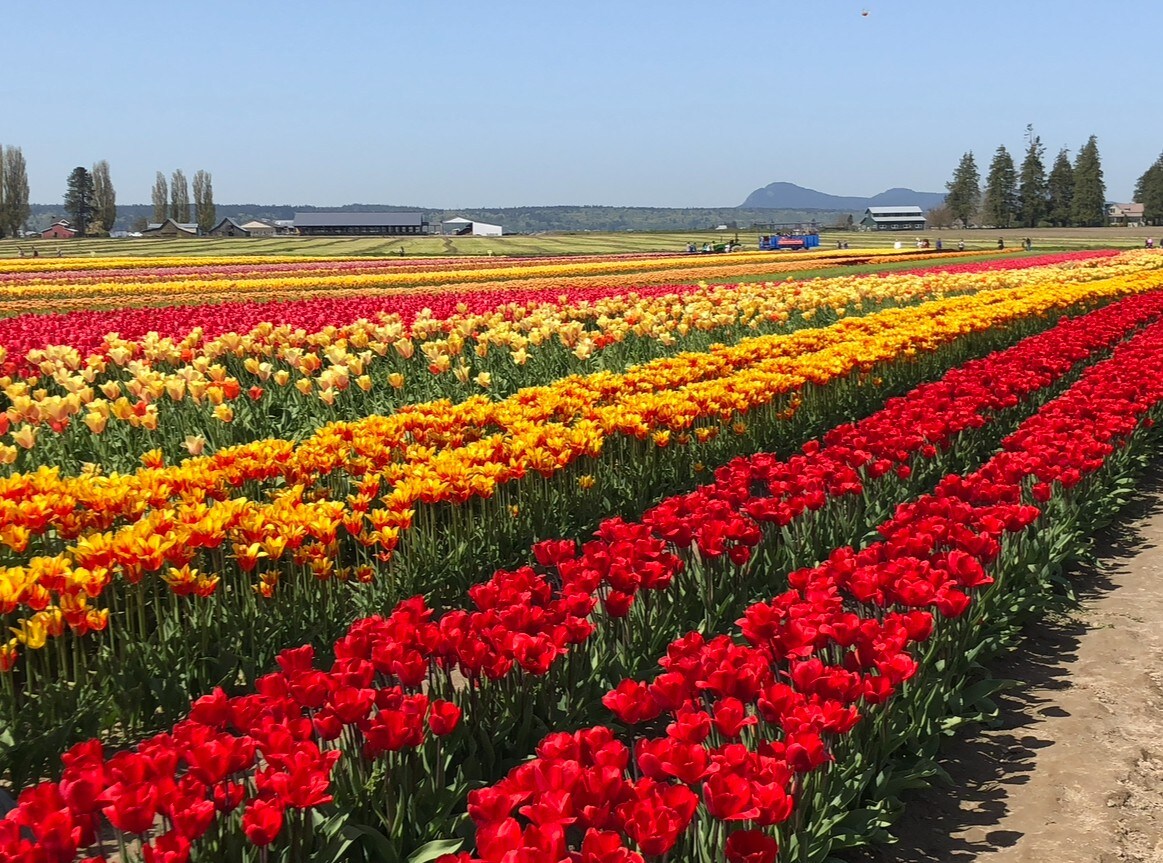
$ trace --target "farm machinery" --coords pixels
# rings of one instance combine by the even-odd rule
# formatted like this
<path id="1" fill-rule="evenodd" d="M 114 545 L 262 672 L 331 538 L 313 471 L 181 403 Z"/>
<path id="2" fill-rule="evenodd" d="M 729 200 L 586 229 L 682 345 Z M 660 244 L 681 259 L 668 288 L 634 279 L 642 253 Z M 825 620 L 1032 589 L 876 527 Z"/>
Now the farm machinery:
<path id="1" fill-rule="evenodd" d="M 798 233 L 796 234 L 780 234 L 760 235 L 758 241 L 758 250 L 763 251 L 792 250 L 805 250 L 819 247 L 819 233 Z"/>

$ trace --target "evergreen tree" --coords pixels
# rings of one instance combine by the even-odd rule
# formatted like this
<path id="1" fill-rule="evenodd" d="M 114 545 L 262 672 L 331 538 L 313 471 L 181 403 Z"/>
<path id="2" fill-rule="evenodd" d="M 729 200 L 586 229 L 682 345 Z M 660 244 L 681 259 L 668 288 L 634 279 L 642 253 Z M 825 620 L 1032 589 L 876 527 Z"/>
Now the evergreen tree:
<path id="1" fill-rule="evenodd" d="M 152 192 L 153 215 L 155 223 L 163 223 L 169 215 L 169 191 L 167 181 L 163 173 L 158 170 Z"/>
<path id="2" fill-rule="evenodd" d="M 116 195 L 111 180 L 108 161 L 102 160 L 93 165 L 92 174 L 94 189 L 95 222 L 99 222 L 102 230 L 106 233 L 112 231 L 116 216 Z"/>
<path id="3" fill-rule="evenodd" d="M 1063 147 L 1058 154 L 1048 179 L 1048 218 L 1054 227 L 1064 227 L 1070 225 L 1072 220 L 1072 206 L 1074 187 L 1074 172 L 1069 157 L 1069 151 Z"/>
<path id="4" fill-rule="evenodd" d="M 177 223 L 190 223 L 190 198 L 189 187 L 183 171 L 179 168 L 175 170 L 171 176 L 170 187 L 171 202 L 170 207 L 170 215 Z"/>
<path id="5" fill-rule="evenodd" d="M 1144 220 L 1146 224 L 1157 225 L 1163 224 L 1163 153 L 1139 179 L 1135 188 L 1133 200 L 1144 205 Z"/>
<path id="6" fill-rule="evenodd" d="M 3 152 L 2 187 L 0 198 L 3 202 L 1 228 L 10 236 L 18 236 L 20 231 L 24 228 L 30 214 L 29 197 L 29 188 L 26 164 L 21 148 L 8 146 Z"/>
<path id="7" fill-rule="evenodd" d="M 1023 226 L 1033 228 L 1047 215 L 1048 205 L 1048 189 L 1043 158 L 1045 150 L 1038 136 L 1034 135 L 1032 125 L 1027 125 L 1027 135 L 1029 142 L 1021 170 L 1019 191 L 1020 211 Z"/>
<path id="8" fill-rule="evenodd" d="M 208 171 L 198 170 L 193 177 L 193 187 L 196 218 L 200 231 L 207 232 L 214 227 L 216 211 L 213 198 L 212 176 Z"/>
<path id="9" fill-rule="evenodd" d="M 1105 187 L 1096 137 L 1092 135 L 1080 151 L 1074 165 L 1074 193 L 1072 201 L 1072 221 L 1074 225 L 1082 227 L 1096 227 L 1106 225 L 1106 212 Z"/>
<path id="10" fill-rule="evenodd" d="M 85 168 L 78 166 L 70 174 L 67 181 L 67 189 L 64 199 L 65 209 L 69 216 L 73 226 L 80 236 L 85 236 L 94 216 L 94 187 L 92 175 Z"/>
<path id="11" fill-rule="evenodd" d="M 978 210 L 980 202 L 980 177 L 972 151 L 963 154 L 951 180 L 946 185 L 948 193 L 945 202 L 954 219 L 960 220 L 967 228 Z"/>
<path id="12" fill-rule="evenodd" d="M 990 226 L 1003 228 L 1010 227 L 1019 212 L 1017 174 L 1013 159 L 1003 144 L 998 148 L 992 161 L 987 179 L 983 205 L 983 221 Z"/>

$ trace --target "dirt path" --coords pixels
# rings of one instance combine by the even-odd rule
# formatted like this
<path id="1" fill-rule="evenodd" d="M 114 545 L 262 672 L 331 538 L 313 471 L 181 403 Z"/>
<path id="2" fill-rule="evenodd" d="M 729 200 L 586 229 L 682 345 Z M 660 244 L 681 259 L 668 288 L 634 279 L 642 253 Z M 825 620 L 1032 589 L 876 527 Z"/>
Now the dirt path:
<path id="1" fill-rule="evenodd" d="M 1035 628 L 1013 655 L 999 664 L 997 676 L 1021 683 L 1002 699 L 1001 727 L 951 740 L 945 748 L 945 765 L 955 782 L 952 788 L 940 787 L 908 801 L 906 814 L 895 831 L 901 842 L 872 851 L 864 860 L 879 863 L 917 863 L 933 861 L 976 863 L 1163 863 L 1163 474 L 1163 470 L 1148 479 L 1142 497 L 1125 511 L 1102 549 L 1099 570 L 1078 572 L 1076 583 L 1083 602 L 1074 614 Z"/>

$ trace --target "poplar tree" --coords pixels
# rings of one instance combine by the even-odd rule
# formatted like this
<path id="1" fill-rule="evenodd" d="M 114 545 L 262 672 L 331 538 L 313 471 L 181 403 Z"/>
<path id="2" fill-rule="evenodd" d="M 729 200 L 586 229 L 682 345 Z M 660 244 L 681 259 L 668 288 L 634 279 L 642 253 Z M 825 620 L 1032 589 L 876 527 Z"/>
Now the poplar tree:
<path id="1" fill-rule="evenodd" d="M 968 227 L 979 207 L 981 194 L 980 189 L 980 177 L 972 151 L 963 154 L 951 181 L 946 183 L 947 195 L 945 203 L 953 218 L 961 221 L 964 227 Z"/>
<path id="2" fill-rule="evenodd" d="M 1064 227 L 1070 225 L 1072 220 L 1072 205 L 1074 189 L 1074 173 L 1069 156 L 1069 151 L 1062 147 L 1056 158 L 1048 179 L 1048 218 L 1054 227 Z"/>
<path id="3" fill-rule="evenodd" d="M 111 181 L 109 165 L 105 159 L 94 164 L 92 171 L 94 190 L 94 210 L 95 219 L 106 233 L 111 231 L 116 219 L 116 195 Z"/>
<path id="4" fill-rule="evenodd" d="M 212 175 L 205 170 L 198 170 L 193 177 L 193 189 L 196 218 L 199 229 L 203 232 L 207 232 L 214 227 L 216 210 L 213 199 Z"/>
<path id="5" fill-rule="evenodd" d="M 1022 226 L 1033 228 L 1047 215 L 1048 205 L 1048 189 L 1043 158 L 1045 150 L 1038 136 L 1034 135 L 1032 125 L 1027 125 L 1028 145 L 1020 176 L 1019 197 Z"/>
<path id="6" fill-rule="evenodd" d="M 28 178 L 25 160 L 21 148 L 9 146 L 5 148 L 0 148 L 0 235 L 17 236 L 25 225 L 30 215 Z"/>
<path id="7" fill-rule="evenodd" d="M 1144 205 L 1144 223 L 1155 225 L 1163 224 L 1163 153 L 1158 158 L 1139 179 L 1135 188 L 1133 201 Z"/>
<path id="8" fill-rule="evenodd" d="M 158 170 L 152 192 L 152 198 L 154 222 L 159 224 L 165 221 L 169 213 L 169 194 L 167 180 L 162 172 Z"/>
<path id="9" fill-rule="evenodd" d="M 1106 225 L 1105 187 L 1096 137 L 1092 135 L 1079 152 L 1073 168 L 1074 182 L 1074 192 L 1072 202 L 1072 221 L 1074 225 L 1082 227 L 1096 227 Z"/>
<path id="10" fill-rule="evenodd" d="M 177 223 L 190 223 L 190 195 L 188 183 L 183 171 L 179 168 L 174 170 L 171 176 L 170 187 L 171 200 L 170 209 L 170 215 Z"/>
<path id="11" fill-rule="evenodd" d="M 983 220 L 986 224 L 1002 228 L 1010 227 L 1019 211 L 1017 180 L 1017 174 L 1013 160 L 1004 145 L 998 147 L 990 166 L 983 205 Z"/>

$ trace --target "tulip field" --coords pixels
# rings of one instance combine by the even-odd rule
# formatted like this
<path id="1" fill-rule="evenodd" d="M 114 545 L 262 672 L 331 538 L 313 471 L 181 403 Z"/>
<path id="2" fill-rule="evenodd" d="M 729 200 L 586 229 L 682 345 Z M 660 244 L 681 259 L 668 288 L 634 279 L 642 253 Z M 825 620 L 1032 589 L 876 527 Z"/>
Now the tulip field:
<path id="1" fill-rule="evenodd" d="M 989 713 L 995 688 L 985 665 L 1070 587 L 1061 573 L 1127 499 L 1158 449 L 1163 411 L 1163 251 L 1086 251 L 977 260 L 970 254 L 855 250 L 782 255 L 393 259 L 228 258 L 0 260 L 0 781 L 17 803 L 0 821 L 0 863 L 247 861 L 394 863 L 817 863 L 887 836 L 905 793 L 934 777 L 940 737 Z M 874 259 L 876 273 L 829 272 Z"/>

